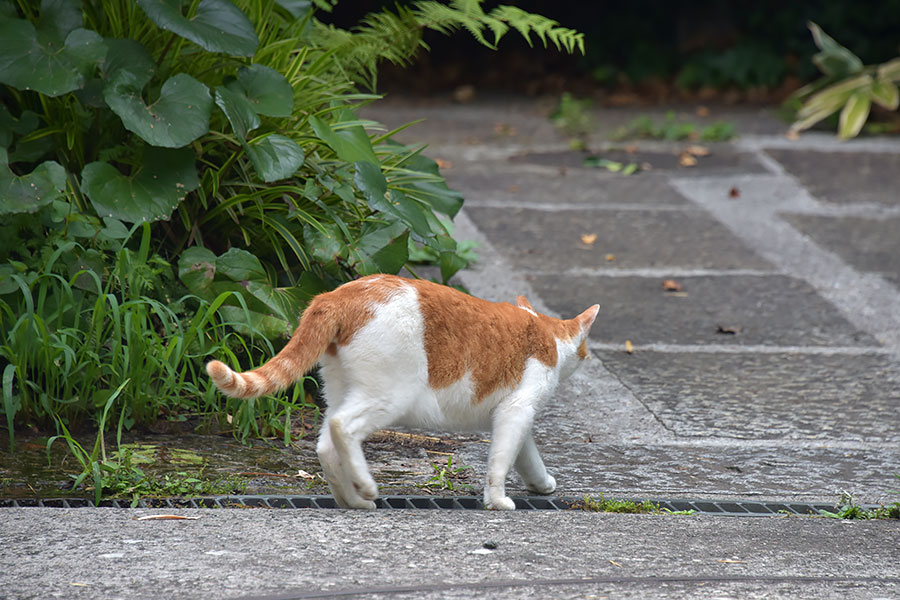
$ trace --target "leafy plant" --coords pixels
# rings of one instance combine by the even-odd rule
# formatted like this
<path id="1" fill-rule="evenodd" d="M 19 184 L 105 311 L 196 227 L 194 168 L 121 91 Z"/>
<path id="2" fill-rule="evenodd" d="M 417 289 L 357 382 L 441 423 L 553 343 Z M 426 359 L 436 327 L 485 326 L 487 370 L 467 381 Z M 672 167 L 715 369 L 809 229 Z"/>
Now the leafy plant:
<path id="1" fill-rule="evenodd" d="M 309 297 L 362 274 L 399 271 L 413 258 L 437 263 L 445 280 L 467 265 L 473 254 L 454 239 L 449 224 L 462 205 L 462 196 L 448 188 L 435 163 L 415 148 L 399 144 L 379 124 L 358 118 L 356 110 L 379 96 L 358 91 L 359 84 L 375 86 L 374 69 L 381 60 L 408 61 L 420 47 L 424 28 L 447 32 L 463 28 L 491 48 L 511 28 L 571 52 L 584 49 L 581 35 L 542 17 L 501 5 L 485 14 L 479 1 L 427 2 L 367 16 L 356 30 L 341 30 L 318 21 L 315 10 L 330 10 L 335 2 L 278 0 L 43 0 L 0 3 L 0 354 L 8 363 L 0 374 L 2 409 L 12 445 L 15 424 L 53 425 L 64 435 L 65 426 L 92 417 L 101 430 L 110 424 L 99 412 L 114 397 L 122 428 L 164 417 L 224 410 L 238 435 L 276 431 L 289 439 L 291 414 L 307 403 L 304 391 L 224 406 L 202 373 L 202 362 L 212 353 L 236 363 L 258 364 L 273 354 Z M 93 473 L 94 452 L 79 454 Z"/>
<path id="2" fill-rule="evenodd" d="M 873 102 L 889 110 L 896 110 L 900 104 L 900 92 L 897 85 L 900 80 L 900 57 L 877 65 L 864 66 L 862 60 L 828 35 L 815 23 L 808 23 L 816 45 L 820 50 L 812 59 L 824 76 L 794 93 L 789 101 L 801 104 L 790 130 L 796 133 L 809 128 L 835 113 L 840 112 L 837 134 L 840 139 L 847 139 L 857 136 L 868 119 Z"/>
<path id="3" fill-rule="evenodd" d="M 587 138 L 596 126 L 593 117 L 589 112 L 592 104 L 589 99 L 577 99 L 567 91 L 561 95 L 559 106 L 550 114 L 550 121 L 567 135 L 571 136 L 569 145 L 572 150 L 585 150 L 587 146 Z"/>
<path id="4" fill-rule="evenodd" d="M 434 474 L 426 481 L 418 485 L 419 487 L 432 488 L 443 490 L 454 491 L 463 488 L 473 491 L 472 485 L 458 483 L 460 479 L 466 479 L 469 474 L 468 472 L 474 469 L 470 466 L 453 466 L 452 456 L 448 456 L 446 464 L 436 463 L 432 463 Z"/>
<path id="5" fill-rule="evenodd" d="M 900 518 L 900 503 L 895 502 L 893 505 L 886 507 L 882 506 L 870 509 L 857 505 L 854 500 L 851 494 L 843 491 L 841 498 L 834 511 L 819 510 L 820 514 L 825 517 L 832 518 L 850 520 L 891 519 L 896 519 Z"/>
<path id="6" fill-rule="evenodd" d="M 618 129 L 611 134 L 611 139 L 618 140 L 637 138 L 657 139 L 666 141 L 699 140 L 711 142 L 718 141 L 726 141 L 736 136 L 734 125 L 728 122 L 716 122 L 700 128 L 694 123 L 678 121 L 674 111 L 667 111 L 665 118 L 662 123 L 658 123 L 648 116 L 641 116 L 634 119 L 627 125 Z"/>

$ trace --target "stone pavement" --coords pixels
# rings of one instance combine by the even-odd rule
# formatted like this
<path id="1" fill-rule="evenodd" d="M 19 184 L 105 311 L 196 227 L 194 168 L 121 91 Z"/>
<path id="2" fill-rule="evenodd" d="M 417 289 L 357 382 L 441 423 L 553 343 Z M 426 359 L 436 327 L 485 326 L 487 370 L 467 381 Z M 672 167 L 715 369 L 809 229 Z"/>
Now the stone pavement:
<path id="1" fill-rule="evenodd" d="M 479 241 L 480 263 L 458 277 L 476 295 L 504 301 L 524 292 L 539 310 L 570 317 L 597 301 L 602 309 L 589 344 L 593 355 L 538 418 L 535 436 L 563 496 L 604 493 L 632 497 L 834 501 L 846 490 L 859 502 L 878 503 L 899 500 L 900 447 L 900 139 L 871 139 L 840 143 L 823 133 L 788 141 L 782 124 L 764 110 L 714 110 L 706 119 L 734 122 L 740 139 L 710 145 L 695 167 L 678 166 L 684 144 L 649 141 L 608 145 L 605 134 L 640 114 L 662 117 L 663 110 L 598 112 L 599 129 L 590 147 L 654 167 L 630 177 L 586 167 L 545 119 L 547 109 L 533 102 L 504 100 L 463 105 L 384 102 L 368 109 L 366 115 L 392 126 L 425 116 L 427 121 L 403 133 L 408 141 L 427 141 L 451 183 L 466 193 L 467 203 L 456 223 L 457 237 Z M 160 509 L 31 509 L 0 510 L 0 598 L 524 598 L 900 598 L 900 523 L 785 517 L 752 518 L 623 515 L 538 511 L 501 513 L 471 511 L 181 510 L 192 521 L 135 521 Z M 459 436 L 456 457 L 483 473 L 487 446 L 476 438 Z M 376 475 L 394 468 L 379 452 L 369 456 Z M 511 494 L 525 492 L 513 477 Z"/>
<path id="2" fill-rule="evenodd" d="M 733 122 L 740 136 L 735 142 L 703 144 L 710 152 L 691 167 L 679 167 L 678 155 L 689 143 L 649 141 L 608 142 L 606 133 L 641 114 L 654 114 L 660 122 L 664 111 L 610 110 L 595 115 L 601 130 L 588 145 L 654 168 L 628 176 L 588 167 L 546 120 L 546 106 L 504 101 L 468 105 L 419 106 L 382 104 L 368 114 L 392 126 L 422 116 L 427 121 L 409 130 L 408 139 L 430 143 L 429 155 L 442 159 L 449 182 L 465 193 L 466 205 L 457 222 L 457 237 L 478 240 L 481 261 L 459 278 L 475 295 L 507 301 L 524 292 L 539 309 L 568 318 L 596 302 L 602 307 L 589 342 L 597 360 L 584 365 L 538 420 L 536 437 L 563 495 L 606 492 L 631 496 L 749 498 L 835 502 L 844 490 L 869 503 L 896 501 L 900 457 L 900 139 L 865 139 L 842 143 L 826 133 L 808 133 L 793 141 L 784 138 L 785 125 L 763 109 L 715 110 L 701 119 L 688 106 L 680 116 L 699 125 L 715 121 Z M 484 464 L 487 446 L 474 443 L 460 452 L 468 464 Z M 680 291 L 665 291 L 667 279 L 679 284 Z"/>

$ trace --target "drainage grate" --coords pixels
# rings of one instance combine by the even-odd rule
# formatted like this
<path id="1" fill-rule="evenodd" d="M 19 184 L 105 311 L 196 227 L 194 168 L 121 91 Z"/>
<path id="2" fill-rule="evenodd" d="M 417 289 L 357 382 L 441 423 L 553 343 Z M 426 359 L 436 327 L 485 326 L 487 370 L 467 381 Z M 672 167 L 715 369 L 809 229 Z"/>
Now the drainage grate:
<path id="1" fill-rule="evenodd" d="M 661 509 L 675 512 L 682 511 L 693 511 L 697 514 L 727 516 L 820 515 L 820 510 L 834 511 L 836 506 L 825 503 L 767 502 L 720 500 L 650 499 L 654 504 L 658 504 Z M 329 509 L 338 508 L 332 496 L 271 496 L 238 495 L 188 498 L 142 499 L 136 506 L 143 508 L 296 508 Z M 477 497 L 389 496 L 383 496 L 376 500 L 377 509 L 431 509 L 450 510 L 457 509 L 478 510 L 483 509 L 483 501 Z M 569 510 L 582 500 L 579 498 L 558 498 L 533 496 L 513 498 L 518 510 Z M 0 499 L 0 507 L 40 507 L 85 508 L 94 506 L 92 501 L 81 498 L 67 499 Z M 100 507 L 127 508 L 131 506 L 131 501 L 126 499 L 101 500 Z M 877 505 L 864 505 L 863 508 L 874 509 Z"/>

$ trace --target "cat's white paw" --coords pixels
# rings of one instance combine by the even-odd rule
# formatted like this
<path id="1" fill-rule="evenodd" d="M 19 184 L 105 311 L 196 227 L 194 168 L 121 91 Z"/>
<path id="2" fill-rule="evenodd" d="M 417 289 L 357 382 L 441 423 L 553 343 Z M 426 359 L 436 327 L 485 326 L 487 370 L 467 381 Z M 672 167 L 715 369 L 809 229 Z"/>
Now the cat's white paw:
<path id="1" fill-rule="evenodd" d="M 557 486 L 555 478 L 549 475 L 547 475 L 546 481 L 540 484 L 530 484 L 526 485 L 527 489 L 535 493 L 545 495 L 554 492 Z"/>
<path id="2" fill-rule="evenodd" d="M 377 485 L 373 479 L 369 478 L 368 481 L 354 481 L 352 486 L 362 499 L 369 501 L 374 501 L 378 495 L 378 490 Z"/>
<path id="3" fill-rule="evenodd" d="M 488 510 L 515 510 L 515 503 L 511 498 L 507 497 L 500 497 L 502 498 L 495 499 L 486 503 L 485 508 Z"/>

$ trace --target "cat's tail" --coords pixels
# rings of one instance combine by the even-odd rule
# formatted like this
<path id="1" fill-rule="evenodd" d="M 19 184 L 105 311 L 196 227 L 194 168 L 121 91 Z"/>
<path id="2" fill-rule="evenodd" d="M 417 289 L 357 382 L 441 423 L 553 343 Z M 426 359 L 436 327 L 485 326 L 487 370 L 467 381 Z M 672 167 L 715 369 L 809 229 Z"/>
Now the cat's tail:
<path id="1" fill-rule="evenodd" d="M 276 392 L 285 388 L 302 378 L 315 364 L 335 338 L 340 326 L 338 315 L 332 308 L 325 297 L 315 298 L 303 315 L 300 324 L 287 344 L 278 354 L 259 368 L 245 372 L 236 372 L 220 361 L 214 360 L 207 363 L 206 370 L 216 386 L 226 395 L 237 398 L 250 399 Z"/>

